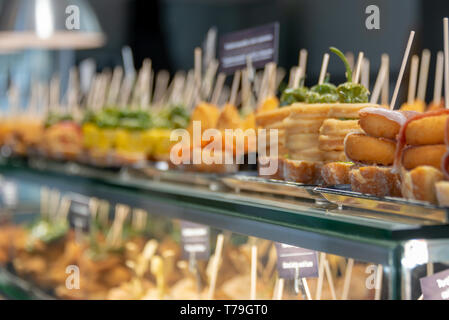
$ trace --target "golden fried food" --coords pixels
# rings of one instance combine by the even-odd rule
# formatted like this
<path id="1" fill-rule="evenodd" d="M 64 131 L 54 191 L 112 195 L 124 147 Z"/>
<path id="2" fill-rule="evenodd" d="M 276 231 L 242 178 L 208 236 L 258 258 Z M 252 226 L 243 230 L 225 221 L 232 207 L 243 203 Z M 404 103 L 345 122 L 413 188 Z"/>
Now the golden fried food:
<path id="1" fill-rule="evenodd" d="M 413 103 L 404 103 L 400 108 L 400 110 L 405 111 L 409 111 L 424 112 L 426 109 L 426 105 L 424 101 L 416 99 Z"/>
<path id="2" fill-rule="evenodd" d="M 206 129 L 215 128 L 218 120 L 220 116 L 220 110 L 217 106 L 203 102 L 203 103 L 198 104 L 192 113 L 188 130 L 191 134 L 193 131 L 193 121 L 201 121 L 201 129 L 203 133 Z"/>
<path id="3" fill-rule="evenodd" d="M 436 198 L 437 196 L 438 204 L 441 206 L 449 207 L 449 181 L 439 181 L 435 183 Z"/>
<path id="4" fill-rule="evenodd" d="M 402 125 L 409 119 L 414 116 L 418 114 L 418 113 L 411 111 L 396 111 L 387 109 L 379 108 L 367 108 L 363 109 L 359 112 L 360 118 L 359 123 L 364 132 L 371 136 L 378 137 L 395 140 L 400 130 Z"/>
<path id="5" fill-rule="evenodd" d="M 349 134 L 345 140 L 345 151 L 349 160 L 366 164 L 376 164 L 388 166 L 393 164 L 395 155 L 396 143 L 393 141 L 381 138 L 372 137 L 362 134 Z"/>
<path id="6" fill-rule="evenodd" d="M 308 161 L 302 161 L 286 159 L 283 166 L 284 170 L 283 176 L 286 181 L 291 181 L 295 182 L 309 184 L 315 184 L 320 177 L 320 171 L 322 164 L 318 162 Z"/>
<path id="7" fill-rule="evenodd" d="M 379 197 L 390 196 L 401 197 L 401 183 L 399 174 L 393 173 L 391 168 L 376 166 L 367 166 L 365 167 L 355 168 L 350 170 L 349 175 L 352 190 L 357 192 L 374 195 Z"/>
<path id="8" fill-rule="evenodd" d="M 280 104 L 279 99 L 275 96 L 271 96 L 264 100 L 262 104 L 258 107 L 257 112 L 259 113 L 278 109 Z"/>
<path id="9" fill-rule="evenodd" d="M 263 178 L 279 180 L 283 180 L 284 178 L 283 173 L 284 175 L 284 158 L 282 157 L 259 157 L 258 162 L 258 175 Z M 263 173 L 269 170 L 270 166 L 277 168 L 273 174 L 269 175 Z M 275 163 L 270 163 L 273 162 L 277 162 L 277 164 Z"/>
<path id="10" fill-rule="evenodd" d="M 239 113 L 237 109 L 234 105 L 230 104 L 226 104 L 221 111 L 221 112 L 217 121 L 217 123 L 216 127 L 218 130 L 233 129 L 238 129 L 243 127 L 243 124 Z"/>
<path id="11" fill-rule="evenodd" d="M 404 148 L 402 156 L 402 164 L 405 169 L 410 170 L 420 166 L 431 166 L 439 170 L 441 169 L 441 162 L 443 157 L 446 152 L 446 145 L 442 144 L 436 145 L 431 145 L 409 146 Z"/>
<path id="12" fill-rule="evenodd" d="M 350 184 L 349 173 L 350 170 L 353 165 L 352 163 L 344 162 L 333 162 L 322 165 L 324 166 L 321 169 L 321 175 L 324 181 L 324 184 L 327 185 Z"/>
<path id="13" fill-rule="evenodd" d="M 432 203 L 437 203 L 437 196 L 436 192 L 435 183 L 444 179 L 444 176 L 441 171 L 430 166 L 420 166 L 410 171 L 404 172 L 402 178 L 402 194 L 405 198 L 418 200 L 425 201 Z"/>
<path id="14" fill-rule="evenodd" d="M 405 134 L 406 144 L 413 145 L 444 144 L 444 139 L 446 122 L 449 116 L 449 114 L 440 114 L 432 116 L 428 116 L 417 119 L 409 122 L 406 128 Z"/>

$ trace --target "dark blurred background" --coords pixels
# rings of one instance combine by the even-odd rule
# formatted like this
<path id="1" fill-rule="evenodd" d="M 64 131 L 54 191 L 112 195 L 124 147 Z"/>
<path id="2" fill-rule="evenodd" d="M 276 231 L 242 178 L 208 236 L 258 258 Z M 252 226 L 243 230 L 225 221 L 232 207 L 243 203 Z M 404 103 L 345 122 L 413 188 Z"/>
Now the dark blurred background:
<path id="1" fill-rule="evenodd" d="M 431 50 L 432 54 L 429 78 L 428 98 L 430 99 L 433 88 L 434 67 L 436 52 L 443 49 L 442 18 L 449 15 L 449 1 L 443 0 L 254 0 L 90 0 L 108 37 L 108 44 L 106 48 L 77 53 L 77 60 L 95 56 L 99 67 L 111 66 L 121 61 L 120 50 L 123 45 L 128 44 L 132 47 L 137 68 L 145 57 L 151 57 L 156 70 L 166 68 L 172 72 L 181 69 L 190 69 L 193 65 L 193 51 L 195 47 L 201 45 L 209 28 L 216 25 L 218 31 L 218 35 L 275 21 L 280 21 L 279 65 L 287 69 L 297 64 L 298 52 L 302 47 L 309 51 L 308 66 L 308 83 L 314 84 L 318 78 L 323 53 L 327 52 L 329 46 L 336 46 L 344 52 L 351 51 L 356 55 L 361 50 L 370 59 L 371 69 L 371 84 L 375 81 L 382 53 L 388 53 L 390 57 L 392 83 L 396 78 L 409 34 L 411 30 L 415 30 L 416 34 L 412 53 L 421 54 L 422 49 L 427 48 Z M 380 30 L 367 30 L 365 26 L 366 15 L 365 10 L 368 5 L 377 5 L 380 10 Z M 343 81 L 342 65 L 337 59 L 331 58 L 328 71 L 333 75 L 332 82 Z"/>
<path id="2" fill-rule="evenodd" d="M 213 26 L 217 27 L 218 36 L 225 33 L 276 21 L 280 23 L 279 65 L 287 69 L 296 64 L 300 48 L 306 48 L 309 52 L 307 85 L 315 83 L 318 76 L 323 53 L 328 51 L 328 46 L 336 46 L 344 52 L 351 51 L 356 55 L 360 51 L 364 51 L 371 63 L 371 85 L 374 81 L 380 64 L 381 53 L 389 53 L 391 61 L 391 81 L 395 81 L 410 30 L 416 30 L 416 35 L 412 53 L 420 54 L 423 48 L 431 49 L 432 54 L 427 95 L 429 100 L 432 93 L 436 51 L 443 49 L 442 18 L 449 15 L 449 0 L 428 1 L 422 0 L 245 0 L 89 0 L 97 15 L 107 38 L 107 45 L 101 49 L 78 51 L 74 54 L 65 51 L 64 58 L 58 57 L 59 63 L 55 70 L 65 68 L 61 65 L 70 61 L 80 62 L 88 57 L 96 60 L 98 70 L 122 63 L 121 48 L 127 44 L 132 48 L 136 68 L 140 67 L 144 58 L 150 57 L 156 70 L 167 69 L 171 72 L 181 69 L 187 70 L 193 67 L 193 49 L 204 41 L 207 31 Z M 380 8 L 380 30 L 367 30 L 365 26 L 366 6 L 375 4 Z M 343 81 L 343 66 L 335 57 L 331 57 L 328 71 L 333 75 L 332 82 Z M 8 62 L 30 60 L 29 52 L 8 57 Z M 50 65 L 54 59 L 40 57 L 37 64 Z"/>

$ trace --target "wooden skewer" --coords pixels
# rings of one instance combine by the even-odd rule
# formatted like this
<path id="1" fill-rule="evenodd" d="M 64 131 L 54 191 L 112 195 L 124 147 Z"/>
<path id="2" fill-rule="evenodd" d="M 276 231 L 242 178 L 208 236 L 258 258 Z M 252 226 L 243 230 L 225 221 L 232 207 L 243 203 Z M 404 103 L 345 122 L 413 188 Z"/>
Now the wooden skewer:
<path id="1" fill-rule="evenodd" d="M 294 66 L 290 68 L 289 79 L 288 84 L 288 88 L 293 88 L 294 79 L 295 77 L 296 71 L 298 67 L 296 66 Z"/>
<path id="2" fill-rule="evenodd" d="M 202 87 L 202 93 L 204 96 L 204 100 L 208 101 L 210 97 L 213 85 L 213 82 L 218 69 L 219 64 L 217 60 L 213 59 L 209 65 L 206 71 L 205 76 Z"/>
<path id="3" fill-rule="evenodd" d="M 256 87 L 258 86 L 257 103 L 257 106 L 260 106 L 265 98 L 264 95 L 266 91 L 266 87 L 268 86 L 269 66 L 269 64 L 266 64 L 263 71 L 262 78 L 260 81 L 260 84 L 257 85 L 257 81 L 256 83 Z"/>
<path id="4" fill-rule="evenodd" d="M 330 268 L 329 262 L 326 258 L 325 260 L 325 266 L 326 278 L 327 278 L 331 293 L 332 298 L 333 300 L 337 300 L 334 283 L 333 282 L 332 274 Z"/>
<path id="5" fill-rule="evenodd" d="M 301 280 L 303 285 L 307 300 L 312 300 L 311 294 L 310 291 L 306 278 L 302 278 Z"/>
<path id="6" fill-rule="evenodd" d="M 195 80 L 195 97 L 194 101 L 196 105 L 198 101 L 202 99 L 201 94 L 202 72 L 202 49 L 198 47 L 194 49 L 194 60 Z"/>
<path id="7" fill-rule="evenodd" d="M 166 70 L 160 70 L 157 74 L 156 79 L 155 88 L 153 96 L 153 103 L 156 104 L 160 104 L 163 99 L 165 93 L 168 87 L 169 81 L 170 76 L 168 71 Z"/>
<path id="8" fill-rule="evenodd" d="M 404 56 L 402 62 L 399 74 L 394 91 L 392 99 L 390 103 L 390 110 L 394 110 L 394 109 L 399 91 L 405 69 L 410 51 L 412 43 L 414 38 L 415 32 L 411 31 L 407 45 Z"/>
<path id="9" fill-rule="evenodd" d="M 52 190 L 50 193 L 50 199 L 49 210 L 50 218 L 54 221 L 56 217 L 58 212 L 58 209 L 60 201 L 60 192 L 57 190 Z"/>
<path id="10" fill-rule="evenodd" d="M 300 81 L 303 74 L 303 72 L 301 67 L 297 67 L 295 71 L 293 83 L 293 88 L 298 88 L 300 85 Z"/>
<path id="11" fill-rule="evenodd" d="M 441 100 L 442 87 L 444 70 L 444 54 L 442 51 L 438 51 L 437 56 L 436 62 L 435 81 L 434 87 L 433 102 L 438 105 L 440 104 Z"/>
<path id="12" fill-rule="evenodd" d="M 69 78 L 69 85 L 67 91 L 67 104 L 68 108 L 67 108 L 69 112 L 75 112 L 77 109 L 79 102 L 79 79 L 78 70 L 76 67 L 72 67 L 70 71 Z"/>
<path id="13" fill-rule="evenodd" d="M 212 96 L 211 103 L 215 105 L 217 105 L 221 94 L 226 77 L 227 76 L 223 73 L 219 73 L 219 74 L 216 81 Z"/>
<path id="14" fill-rule="evenodd" d="M 326 254 L 324 253 L 320 253 L 319 266 L 318 275 L 319 275 L 317 283 L 317 287 L 316 296 L 315 300 L 319 300 L 321 299 L 323 284 L 324 276 L 325 260 Z"/>
<path id="15" fill-rule="evenodd" d="M 241 78 L 242 84 L 242 91 L 241 89 L 242 97 L 242 109 L 250 106 L 251 96 L 251 85 L 249 79 L 249 74 L 248 69 L 244 69 L 243 71 L 242 69 L 242 80 Z"/>
<path id="16" fill-rule="evenodd" d="M 349 257 L 347 264 L 344 279 L 344 283 L 342 296 L 341 300 L 347 300 L 348 298 L 349 291 L 352 274 L 353 267 L 354 263 L 354 259 L 350 258 Z"/>
<path id="17" fill-rule="evenodd" d="M 381 90 L 381 89 L 384 85 L 384 83 L 386 79 L 387 67 L 385 64 L 381 64 L 381 67 L 379 71 L 370 101 L 370 103 L 375 104 L 377 104 Z"/>
<path id="18" fill-rule="evenodd" d="M 61 201 L 60 206 L 58 212 L 58 219 L 62 220 L 60 221 L 65 221 L 67 218 L 71 203 L 71 201 L 69 197 L 63 197 Z"/>
<path id="19" fill-rule="evenodd" d="M 415 100 L 416 94 L 416 88 L 417 76 L 418 70 L 419 58 L 417 55 L 413 55 L 412 58 L 411 63 L 411 67 L 409 83 L 408 96 L 407 103 L 409 104 L 413 104 Z"/>
<path id="20" fill-rule="evenodd" d="M 60 81 L 59 76 L 55 74 L 52 78 L 50 82 L 50 108 L 53 112 L 57 112 L 59 108 L 60 96 Z"/>
<path id="21" fill-rule="evenodd" d="M 285 69 L 281 68 L 277 68 L 277 69 L 275 72 L 275 79 L 274 84 L 273 95 L 276 95 L 276 92 L 280 85 L 286 74 L 286 73 Z"/>
<path id="22" fill-rule="evenodd" d="M 355 72 L 353 80 L 354 83 L 359 83 L 361 71 L 362 66 L 363 62 L 364 54 L 363 52 L 360 52 L 358 56 Z"/>
<path id="23" fill-rule="evenodd" d="M 361 83 L 365 88 L 369 89 L 370 75 L 370 63 L 369 59 L 365 58 L 363 60 L 361 74 Z"/>
<path id="24" fill-rule="evenodd" d="M 447 17 L 443 19 L 444 35 L 444 40 L 445 70 L 444 74 L 445 84 L 445 108 L 448 109 L 449 107 L 449 34 L 448 19 Z"/>
<path id="25" fill-rule="evenodd" d="M 429 50 L 428 49 L 424 49 L 422 53 L 421 63 L 419 75 L 418 87 L 417 94 L 417 98 L 422 101 L 425 101 L 427 88 L 428 74 L 429 70 L 430 58 L 431 55 Z"/>
<path id="26" fill-rule="evenodd" d="M 354 71 L 354 56 L 353 52 L 349 51 L 345 53 L 345 56 L 352 71 L 353 69 Z"/>
<path id="27" fill-rule="evenodd" d="M 117 103 L 123 75 L 123 69 L 121 66 L 117 66 L 114 70 L 108 95 L 108 104 L 113 105 Z"/>
<path id="28" fill-rule="evenodd" d="M 235 105 L 237 94 L 239 87 L 241 76 L 241 72 L 242 71 L 238 70 L 234 73 L 234 76 L 232 84 L 231 94 L 229 102 L 231 105 Z"/>
<path id="29" fill-rule="evenodd" d="M 302 75 L 300 76 L 304 76 L 306 75 L 307 63 L 307 59 L 308 53 L 306 49 L 301 49 L 299 55 L 299 61 L 298 65 L 301 69 L 302 71 Z"/>
<path id="30" fill-rule="evenodd" d="M 284 287 L 285 281 L 285 279 L 281 278 L 278 279 L 278 284 L 276 292 L 275 300 L 282 300 L 283 296 Z"/>
<path id="31" fill-rule="evenodd" d="M 381 64 L 385 67 L 386 71 L 385 72 L 385 79 L 384 79 L 382 88 L 381 93 L 381 104 L 385 106 L 389 105 L 389 58 L 388 54 L 382 54 L 381 60 Z"/>
<path id="32" fill-rule="evenodd" d="M 224 238 L 223 234 L 219 234 L 217 237 L 216 250 L 215 249 L 214 259 L 212 267 L 212 270 L 210 283 L 208 295 L 208 299 L 211 300 L 214 298 L 214 294 L 216 286 L 217 277 L 223 248 Z"/>
<path id="33" fill-rule="evenodd" d="M 326 75 L 329 59 L 329 54 L 327 53 L 325 53 L 323 57 L 323 59 L 320 74 L 318 84 L 323 84 Z"/>
<path id="34" fill-rule="evenodd" d="M 142 82 L 141 92 L 142 96 L 141 97 L 141 107 L 144 109 L 148 109 L 151 100 L 151 85 L 152 79 L 151 81 L 152 69 L 152 63 L 151 59 L 145 59 L 143 63 L 144 65 L 144 79 Z"/>
<path id="35" fill-rule="evenodd" d="M 256 300 L 256 294 L 257 274 L 257 247 L 256 245 L 252 245 L 251 250 L 251 275 L 250 296 L 250 300 Z"/>
<path id="36" fill-rule="evenodd" d="M 40 206 L 41 216 L 44 218 L 48 218 L 49 214 L 49 205 L 48 207 L 49 199 L 49 189 L 46 187 L 41 187 L 40 192 Z"/>

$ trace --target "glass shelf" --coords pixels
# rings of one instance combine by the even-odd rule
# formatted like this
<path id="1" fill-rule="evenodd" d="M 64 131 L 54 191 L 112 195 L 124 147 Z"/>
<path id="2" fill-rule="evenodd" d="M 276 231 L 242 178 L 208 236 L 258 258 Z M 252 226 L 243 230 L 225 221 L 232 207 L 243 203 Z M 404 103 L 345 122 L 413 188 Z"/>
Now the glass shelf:
<path id="1" fill-rule="evenodd" d="M 136 207 L 144 208 L 155 214 L 160 214 L 171 219 L 187 220 L 242 234 L 271 240 L 387 266 L 390 270 L 390 298 L 397 298 L 403 296 L 408 269 L 403 266 L 404 248 L 409 241 L 419 239 L 427 241 L 429 255 L 428 262 L 440 262 L 449 261 L 449 250 L 445 250 L 449 244 L 449 225 L 435 225 L 422 220 L 352 209 L 340 209 L 333 205 L 320 201 L 306 200 L 290 197 L 269 195 L 252 192 L 238 192 L 217 184 L 212 190 L 206 186 L 168 182 L 149 179 L 131 170 L 101 170 L 72 163 L 63 163 L 42 161 L 8 160 L 0 164 L 0 174 L 9 179 L 54 187 L 64 191 L 75 192 L 108 200 L 112 203 L 123 203 Z"/>

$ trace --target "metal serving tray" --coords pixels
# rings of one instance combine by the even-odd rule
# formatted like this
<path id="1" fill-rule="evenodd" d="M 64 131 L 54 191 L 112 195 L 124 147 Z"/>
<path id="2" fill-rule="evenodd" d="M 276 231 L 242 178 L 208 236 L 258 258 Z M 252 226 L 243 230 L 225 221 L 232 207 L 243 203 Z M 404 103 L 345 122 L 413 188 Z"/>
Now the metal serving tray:
<path id="1" fill-rule="evenodd" d="M 236 190 L 237 192 L 241 190 L 247 190 L 265 193 L 291 196 L 301 198 L 317 200 L 324 200 L 324 198 L 318 193 L 313 190 L 318 186 L 285 181 L 281 180 L 269 179 L 254 176 L 240 175 L 233 175 L 222 178 L 223 183 L 229 187 Z"/>
<path id="2" fill-rule="evenodd" d="M 449 207 L 440 207 L 427 202 L 393 197 L 378 197 L 348 190 L 351 186 L 336 186 L 334 187 L 317 187 L 313 190 L 321 195 L 328 201 L 338 205 L 340 207 L 351 207 L 365 210 L 374 211 L 409 217 L 410 218 L 434 221 L 440 224 L 447 224 L 449 221 Z"/>

